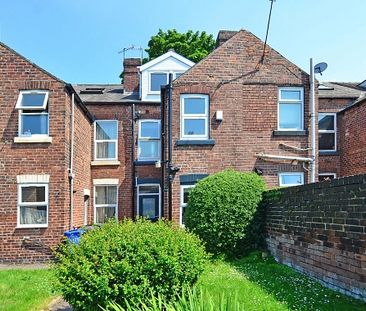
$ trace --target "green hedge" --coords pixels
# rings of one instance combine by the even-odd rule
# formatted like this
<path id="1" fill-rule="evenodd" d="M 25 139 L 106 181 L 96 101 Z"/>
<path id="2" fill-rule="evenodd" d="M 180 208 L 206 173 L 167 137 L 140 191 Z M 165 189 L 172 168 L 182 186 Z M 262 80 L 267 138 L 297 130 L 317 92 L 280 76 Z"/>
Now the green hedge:
<path id="1" fill-rule="evenodd" d="M 252 222 L 258 213 L 258 206 L 261 200 L 263 191 L 265 190 L 265 184 L 263 179 L 255 173 L 243 173 L 232 170 L 225 170 L 225 171 L 214 174 L 198 182 L 194 188 L 190 191 L 186 215 L 186 227 L 199 236 L 206 244 L 206 249 L 215 255 L 238 256 L 244 254 L 247 249 L 251 248 L 258 243 L 258 232 L 262 228 L 257 224 Z"/>
<path id="2" fill-rule="evenodd" d="M 193 286 L 204 269 L 207 256 L 199 238 L 172 224 L 161 221 L 154 223 L 144 220 L 133 222 L 128 219 L 119 224 L 115 223 L 108 223 L 99 228 L 87 233 L 82 237 L 79 245 L 73 245 L 69 243 L 63 245 L 57 253 L 58 262 L 55 266 L 55 271 L 58 281 L 57 289 L 61 291 L 65 299 L 73 306 L 74 310 L 100 310 L 100 307 L 106 307 L 107 303 L 113 301 L 125 307 L 126 301 L 133 304 L 159 293 L 168 299 L 172 299 L 181 294 L 183 288 Z"/>

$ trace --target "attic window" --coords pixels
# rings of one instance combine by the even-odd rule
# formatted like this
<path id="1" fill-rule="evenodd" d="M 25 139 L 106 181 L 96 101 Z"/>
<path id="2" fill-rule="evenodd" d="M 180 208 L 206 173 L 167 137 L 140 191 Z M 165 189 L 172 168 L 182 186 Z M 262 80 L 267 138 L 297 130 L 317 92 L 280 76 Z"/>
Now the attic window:
<path id="1" fill-rule="evenodd" d="M 161 86 L 168 84 L 168 73 L 164 72 L 153 72 L 155 73 L 150 73 L 150 92 L 160 92 Z"/>
<path id="2" fill-rule="evenodd" d="M 103 94 L 103 93 L 105 89 L 106 88 L 86 88 L 85 90 L 81 90 L 80 93 L 81 94 Z"/>
<path id="3" fill-rule="evenodd" d="M 20 92 L 16 105 L 15 109 L 22 110 L 45 110 L 47 105 L 49 93 L 48 91 L 30 90 L 32 91 L 20 91 Z"/>

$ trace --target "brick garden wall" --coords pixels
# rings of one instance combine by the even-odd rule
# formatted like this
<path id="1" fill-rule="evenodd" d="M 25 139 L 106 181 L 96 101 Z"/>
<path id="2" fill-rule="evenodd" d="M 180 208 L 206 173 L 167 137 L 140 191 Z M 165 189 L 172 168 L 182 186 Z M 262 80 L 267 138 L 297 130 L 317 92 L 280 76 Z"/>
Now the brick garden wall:
<path id="1" fill-rule="evenodd" d="M 268 191 L 265 201 L 267 211 L 266 228 L 268 249 L 277 260 L 317 279 L 327 286 L 349 295 L 366 300 L 366 175 L 359 175 L 291 188 Z"/>

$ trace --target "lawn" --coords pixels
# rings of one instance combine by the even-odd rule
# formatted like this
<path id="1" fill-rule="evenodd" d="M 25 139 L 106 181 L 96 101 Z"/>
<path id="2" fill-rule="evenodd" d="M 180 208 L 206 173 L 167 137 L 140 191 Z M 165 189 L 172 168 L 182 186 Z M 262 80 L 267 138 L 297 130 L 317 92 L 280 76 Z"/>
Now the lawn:
<path id="1" fill-rule="evenodd" d="M 221 298 L 234 300 L 241 305 L 240 309 L 232 309 L 236 311 L 246 310 L 258 311 L 266 310 L 272 311 L 282 310 L 345 310 L 350 311 L 355 310 L 366 311 L 366 305 L 359 301 L 347 297 L 325 288 L 318 283 L 296 272 L 285 266 L 275 263 L 272 259 L 262 260 L 258 252 L 243 259 L 229 262 L 218 261 L 213 263 L 200 279 L 198 285 L 203 291 L 205 297 L 218 305 Z M 47 270 L 5 270 L 0 272 L 0 311 L 24 311 L 33 310 L 38 311 L 45 307 L 55 296 L 51 287 L 52 273 Z"/>
<path id="2" fill-rule="evenodd" d="M 354 310 L 366 311 L 366 305 L 358 300 L 352 299 L 324 287 L 311 279 L 296 272 L 286 266 L 277 264 L 273 259 L 262 260 L 259 253 L 255 253 L 243 259 L 230 262 L 215 262 L 206 273 L 200 278 L 199 283 L 205 294 L 218 303 L 221 296 L 230 297 L 241 305 L 241 310 L 268 310 L 272 311 L 281 310 L 345 310 L 349 311 Z"/>
<path id="3" fill-rule="evenodd" d="M 54 298 L 54 294 L 52 292 L 51 283 L 52 273 L 48 270 L 0 270 L 0 311 L 39 311 L 47 306 L 50 301 Z"/>

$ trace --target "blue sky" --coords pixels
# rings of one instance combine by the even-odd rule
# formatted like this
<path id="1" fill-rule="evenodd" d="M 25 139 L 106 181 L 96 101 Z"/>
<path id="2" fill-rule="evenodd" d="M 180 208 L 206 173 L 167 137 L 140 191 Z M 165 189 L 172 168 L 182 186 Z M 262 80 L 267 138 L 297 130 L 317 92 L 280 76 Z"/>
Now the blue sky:
<path id="1" fill-rule="evenodd" d="M 264 40 L 267 20 L 270 4 L 270 0 L 182 0 L 178 1 L 154 0 L 140 0 L 136 1 L 122 0 L 0 0 L 0 17 L 1 41 L 60 78 L 70 83 L 119 83 L 118 76 L 121 70 L 122 56 L 118 51 L 132 44 L 146 48 L 149 38 L 161 28 L 165 30 L 175 27 L 178 31 L 203 30 L 216 36 L 220 29 L 237 30 L 245 28 Z M 309 58 L 313 57 L 315 62 L 326 61 L 329 67 L 320 79 L 324 81 L 362 81 L 366 79 L 366 41 L 365 36 L 366 24 L 365 20 L 366 0 L 277 0 L 274 4 L 271 27 L 268 43 L 287 58 L 308 72 Z"/>

